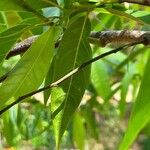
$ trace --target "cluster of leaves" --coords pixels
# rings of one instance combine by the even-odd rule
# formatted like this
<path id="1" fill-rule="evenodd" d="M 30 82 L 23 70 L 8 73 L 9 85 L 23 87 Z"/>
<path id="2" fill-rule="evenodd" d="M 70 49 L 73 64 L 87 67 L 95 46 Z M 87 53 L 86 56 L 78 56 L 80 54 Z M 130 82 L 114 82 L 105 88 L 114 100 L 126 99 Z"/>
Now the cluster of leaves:
<path id="1" fill-rule="evenodd" d="M 18 99 L 19 97 L 38 89 L 42 86 L 55 82 L 80 65 L 91 58 L 111 49 L 114 45 L 104 48 L 93 46 L 89 44 L 88 37 L 91 31 L 130 29 L 149 30 L 150 18 L 149 8 L 136 5 L 127 5 L 111 0 L 105 1 L 89 0 L 23 0 L 0 0 L 0 75 L 7 73 L 7 78 L 2 83 L 0 87 L 0 109 L 2 109 Z M 141 45 L 136 47 L 127 49 L 129 51 L 122 52 L 109 56 L 90 65 L 61 83 L 56 87 L 50 89 L 43 92 L 44 99 L 43 103 L 36 100 L 32 96 L 25 100 L 26 103 L 22 103 L 10 109 L 1 116 L 1 132 L 4 138 L 2 142 L 9 146 L 14 146 L 20 141 L 31 140 L 36 146 L 44 143 L 48 148 L 54 146 L 53 131 L 56 142 L 56 148 L 59 149 L 62 137 L 66 129 L 68 130 L 63 143 L 71 137 L 73 144 L 68 145 L 71 147 L 74 145 L 80 149 L 84 149 L 85 139 L 95 139 L 98 143 L 99 139 L 99 122 L 96 116 L 101 114 L 106 115 L 113 106 L 123 118 L 128 110 L 126 109 L 128 92 L 132 95 L 130 104 L 134 103 L 128 127 L 125 136 L 120 145 L 120 150 L 127 150 L 142 129 L 149 123 L 150 108 L 149 97 L 149 89 L 150 79 L 149 75 L 150 69 L 150 57 L 149 53 L 144 46 Z M 4 60 L 15 43 L 33 35 L 40 35 L 39 37 L 25 53 L 22 57 L 15 57 L 8 60 Z M 121 92 L 119 101 L 117 101 L 117 106 L 112 105 L 112 100 L 114 96 L 119 90 Z M 60 46 L 55 48 L 55 43 L 61 38 Z M 37 137 L 40 142 L 35 142 Z M 133 88 L 129 92 L 129 87 Z M 142 79 L 141 87 L 139 86 Z M 131 54 L 128 53 L 132 50 Z"/>

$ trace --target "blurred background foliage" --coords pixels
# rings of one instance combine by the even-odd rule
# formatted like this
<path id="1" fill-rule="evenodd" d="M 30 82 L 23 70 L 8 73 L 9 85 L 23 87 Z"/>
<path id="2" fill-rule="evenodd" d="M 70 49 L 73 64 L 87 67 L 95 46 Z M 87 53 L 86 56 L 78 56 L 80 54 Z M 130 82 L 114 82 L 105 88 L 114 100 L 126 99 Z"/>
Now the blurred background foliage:
<path id="1" fill-rule="evenodd" d="M 96 150 L 115 150 L 117 149 L 126 130 L 131 111 L 136 100 L 148 57 L 149 47 L 138 45 L 104 58 L 92 64 L 91 81 L 87 88 L 82 100 L 80 106 L 74 115 L 64 135 L 61 146 L 61 149 L 65 149 Z M 43 104 L 43 92 L 27 99 L 24 103 L 21 103 L 12 108 L 0 117 L 0 134 L 1 138 L 0 143 L 0 149 L 37 149 L 42 150 L 51 149 L 55 149 L 55 142 L 51 119 L 51 114 L 50 109 Z M 125 3 L 121 4 L 109 4 L 106 8 L 97 8 L 90 12 L 89 16 L 92 28 L 91 31 L 124 30 L 145 30 L 149 31 L 150 27 L 150 8 L 148 7 L 134 4 Z M 62 13 L 60 9 L 56 7 L 50 7 L 41 9 L 38 13 L 34 13 L 25 11 L 0 11 L 0 33 L 12 27 L 19 25 L 33 25 L 33 28 L 22 34 L 20 41 L 30 36 L 40 34 L 47 29 L 47 25 L 43 26 L 39 14 L 41 14 L 53 21 L 57 21 L 59 17 L 63 25 L 63 20 L 67 19 L 67 13 L 71 11 L 69 1 L 65 0 L 59 0 L 58 2 L 60 7 L 66 7 L 68 11 Z M 140 133 L 138 137 L 132 146 L 132 150 L 150 150 L 150 127 L 148 123 L 147 125 Z M 0 74 L 1 76 L 6 73 L 17 63 L 21 56 L 16 56 L 4 61 L 0 70 Z M 105 47 L 100 47 L 91 45 L 93 53 L 93 56 L 95 56 L 119 46 L 119 42 L 114 45 L 108 45 Z M 97 1 L 94 0 L 87 4 L 87 0 L 84 1 L 80 0 L 76 0 L 76 4 L 91 6 Z M 78 13 L 74 8 L 74 13 Z M 143 95 L 146 97 L 150 95 Z M 78 11 L 83 11 L 79 9 Z"/>

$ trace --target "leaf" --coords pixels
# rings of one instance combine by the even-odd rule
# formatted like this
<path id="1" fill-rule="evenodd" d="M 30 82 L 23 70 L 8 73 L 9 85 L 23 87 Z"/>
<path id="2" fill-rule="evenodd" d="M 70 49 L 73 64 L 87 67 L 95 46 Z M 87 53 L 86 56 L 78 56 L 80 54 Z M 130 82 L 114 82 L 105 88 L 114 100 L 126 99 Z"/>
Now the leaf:
<path id="1" fill-rule="evenodd" d="M 93 109 L 94 108 L 99 107 L 98 110 L 100 107 L 100 106 L 99 103 L 94 99 L 96 98 L 92 98 L 89 102 L 86 103 L 86 105 L 82 106 L 80 110 L 82 114 L 82 115 L 84 118 L 86 126 L 86 130 L 89 132 L 85 135 L 87 135 L 94 139 L 98 142 L 99 140 L 99 134 L 100 132 L 97 124 L 97 120 L 95 118 L 95 113 Z"/>
<path id="2" fill-rule="evenodd" d="M 27 6 L 26 8 L 27 5 L 32 8 L 35 9 L 39 9 L 43 8 L 48 7 L 51 5 L 47 3 L 42 1 L 43 0 L 23 0 L 25 1 L 19 0 L 1 0 L 0 3 L 0 11 L 26 11 L 27 9 L 26 10 Z M 56 0 L 51 0 L 52 2 L 56 3 Z"/>
<path id="3" fill-rule="evenodd" d="M 143 19 L 144 16 L 141 15 L 142 16 L 137 16 L 137 15 L 137 11 L 135 15 L 133 10 L 129 11 L 130 10 L 125 11 L 121 11 L 113 8 L 105 8 L 107 11 L 118 16 L 122 16 L 129 19 L 133 20 L 141 24 L 149 24 L 148 20 L 147 22 L 149 15 L 146 13 L 147 16 L 144 17 L 147 17 L 147 19 Z M 141 12 L 138 13 L 139 15 L 140 13 Z M 143 12 L 145 15 L 144 11 Z"/>
<path id="4" fill-rule="evenodd" d="M 12 70 L 9 74 L 7 79 L 4 82 L 0 88 L 0 107 L 2 108 L 4 105 L 9 103 L 15 100 L 20 96 L 37 89 L 39 87 L 47 73 L 49 67 L 52 59 L 53 53 L 54 43 L 55 27 L 51 27 L 48 31 L 42 34 L 33 44 L 23 56 L 21 59 Z"/>
<path id="5" fill-rule="evenodd" d="M 0 62 L 2 62 L 5 57 L 7 53 L 12 47 L 20 37 L 24 31 L 25 31 L 28 26 L 26 25 L 19 25 L 14 27 L 13 27 L 6 30 L 1 33 L 0 34 Z"/>
<path id="6" fill-rule="evenodd" d="M 149 20 L 150 16 L 150 12 L 146 11 L 141 11 L 137 10 L 139 11 L 132 10 L 128 10 L 125 12 L 139 19 L 146 24 L 150 25 L 150 18 Z"/>
<path id="7" fill-rule="evenodd" d="M 101 61 L 98 61 L 92 64 L 92 69 L 91 76 L 93 85 L 96 90 L 99 96 L 100 95 L 104 100 L 108 100 L 107 99 L 111 92 L 111 89 L 109 83 L 109 79 L 107 70 L 106 66 L 107 67 L 104 63 L 104 62 L 100 60 Z"/>
<path id="8" fill-rule="evenodd" d="M 5 19 L 5 23 L 6 23 L 8 28 L 12 27 L 20 23 L 22 20 L 18 13 L 16 12 L 3 12 L 3 16 Z"/>
<path id="9" fill-rule="evenodd" d="M 45 80 L 45 86 L 49 84 L 50 82 L 51 81 L 52 81 L 54 69 L 55 57 L 55 55 L 51 64 L 52 67 L 50 67 Z M 47 89 L 49 90 L 45 90 L 44 93 L 44 103 L 46 106 L 46 104 L 48 100 L 50 95 L 51 89 Z M 59 41 L 58 40 L 62 34 L 62 32 L 63 32 L 61 27 L 59 28 L 57 28 L 57 30 L 55 34 L 55 41 Z M 57 53 L 57 49 L 53 50 L 56 51 L 53 53 Z"/>
<path id="10" fill-rule="evenodd" d="M 29 32 L 24 35 L 26 39 L 26 35 L 27 37 L 32 36 L 29 34 L 33 33 L 33 35 L 39 35 L 43 33 L 43 26 L 39 26 L 35 27 L 37 25 L 41 24 L 42 22 L 41 18 L 37 16 L 36 17 L 33 13 L 29 12 L 24 12 L 26 11 L 22 12 L 17 12 L 21 18 L 23 20 L 19 23 L 22 25 L 27 25 L 34 26 L 32 29 L 31 27 Z"/>
<path id="11" fill-rule="evenodd" d="M 68 28 L 65 32 L 61 42 L 57 53 L 55 62 L 52 67 L 53 73 L 52 81 L 51 82 L 55 81 L 59 79 L 68 73 L 87 60 L 91 59 L 91 50 L 88 43 L 87 39 L 90 32 L 90 26 L 89 22 L 86 17 L 80 17 L 70 24 Z M 53 92 L 57 93 L 57 88 L 52 90 L 51 101 L 51 108 L 53 112 L 57 110 L 61 111 L 60 112 L 55 118 L 53 122 L 55 133 L 56 141 L 56 145 L 58 149 L 59 147 L 61 138 L 67 126 L 70 119 L 75 111 L 79 105 L 83 95 L 86 87 L 89 81 L 90 73 L 90 66 L 88 66 L 88 67 L 83 70 L 82 70 L 77 74 L 73 76 L 59 85 L 62 90 L 65 94 L 65 98 L 59 99 L 59 94 L 58 96 L 54 96 Z M 56 102 L 58 107 L 56 109 Z"/>
<path id="12" fill-rule="evenodd" d="M 70 8 L 74 1 L 75 0 L 64 0 L 64 6 L 66 9 Z"/>
<path id="13" fill-rule="evenodd" d="M 11 109 L 6 113 L 2 116 L 3 124 L 2 128 L 4 137 L 5 137 L 7 142 L 9 145 L 9 146 L 13 146 L 15 144 L 17 135 L 17 131 L 16 122 L 15 123 L 16 119 L 16 109 L 17 111 L 16 107 L 15 107 Z"/>
<path id="14" fill-rule="evenodd" d="M 81 117 L 79 113 L 75 113 L 73 120 L 73 138 L 76 145 L 79 150 L 84 150 L 84 144 L 85 136 L 86 132 L 85 131 L 83 118 Z"/>
<path id="15" fill-rule="evenodd" d="M 119 103 L 120 115 L 121 116 L 123 116 L 125 111 L 126 102 L 126 98 L 128 93 L 128 88 L 130 84 L 135 73 L 135 71 L 136 69 L 134 64 L 131 64 L 129 67 L 129 68 L 125 74 L 121 82 L 121 99 Z"/>
<path id="16" fill-rule="evenodd" d="M 150 92 L 149 88 L 150 82 L 150 52 L 149 54 L 149 58 L 146 65 L 145 70 L 142 81 L 139 92 L 137 98 L 136 102 L 135 102 L 133 110 L 129 121 L 127 130 L 125 135 L 121 143 L 119 150 L 128 150 L 130 145 L 131 145 L 139 133 L 147 124 L 150 120 L 150 104 L 149 100 L 150 96 Z"/>

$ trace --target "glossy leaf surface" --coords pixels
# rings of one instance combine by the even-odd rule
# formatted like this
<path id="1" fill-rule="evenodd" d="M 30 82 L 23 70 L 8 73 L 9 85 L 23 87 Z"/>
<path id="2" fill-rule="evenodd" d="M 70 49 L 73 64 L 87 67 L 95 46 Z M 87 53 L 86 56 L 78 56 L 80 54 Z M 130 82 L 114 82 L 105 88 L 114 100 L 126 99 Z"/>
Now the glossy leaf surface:
<path id="1" fill-rule="evenodd" d="M 75 113 L 73 123 L 73 138 L 76 145 L 78 149 L 83 150 L 84 150 L 85 134 L 86 136 L 85 132 L 86 133 L 84 126 L 84 121 L 82 117 L 81 117 L 79 113 Z"/>
<path id="2" fill-rule="evenodd" d="M 89 34 L 90 30 L 90 25 L 88 21 L 87 17 L 81 17 L 77 19 L 72 23 L 71 23 L 67 30 L 65 32 L 59 47 L 55 62 L 54 62 L 52 67 L 54 68 L 53 73 L 52 82 L 57 80 L 64 76 L 66 74 L 74 69 L 81 64 L 87 60 L 91 59 L 91 50 L 88 43 L 87 38 Z M 60 141 L 63 134 L 67 126 L 70 119 L 75 111 L 79 105 L 89 80 L 90 74 L 90 67 L 87 67 L 74 76 L 63 82 L 60 86 L 65 94 L 65 98 L 60 99 L 57 95 L 52 93 L 57 93 L 57 88 L 52 91 L 51 101 L 51 107 L 52 111 L 57 111 L 55 110 L 60 108 L 59 107 L 63 105 L 63 109 L 61 111 L 56 117 L 53 122 L 55 130 L 56 142 L 58 147 L 59 147 Z"/>
<path id="3" fill-rule="evenodd" d="M 105 65 L 103 61 L 99 60 L 101 61 L 98 61 L 92 64 L 92 71 L 91 76 L 93 85 L 95 88 L 99 96 L 101 96 L 105 101 L 110 94 L 111 92 L 111 89 L 109 83 L 109 79 L 107 70 Z"/>
<path id="4" fill-rule="evenodd" d="M 55 27 L 51 27 L 48 31 L 42 34 L 33 44 L 23 56 L 21 59 L 12 70 L 9 74 L 7 78 L 1 86 L 0 89 L 0 105 L 1 109 L 7 102 L 7 104 L 17 99 L 18 97 L 28 93 L 38 88 L 42 82 L 47 72 L 51 62 L 53 54 L 54 42 Z"/>
<path id="5" fill-rule="evenodd" d="M 110 8 L 106 9 L 106 10 L 114 14 L 125 17 L 126 18 L 133 20 L 139 23 L 140 24 L 150 24 L 149 18 L 150 16 L 149 12 L 145 11 L 135 11 L 135 12 L 131 10 L 121 11 L 116 9 Z"/>
<path id="6" fill-rule="evenodd" d="M 150 82 L 150 54 L 147 63 L 145 70 L 145 73 L 144 73 L 142 82 L 140 88 L 138 96 L 133 109 L 130 120 L 129 119 L 129 124 L 124 138 L 122 142 L 119 150 L 128 150 L 130 145 L 131 145 L 141 130 L 145 127 L 148 122 L 149 124 L 150 118 L 150 104 L 149 100 L 150 94 L 149 88 Z"/>

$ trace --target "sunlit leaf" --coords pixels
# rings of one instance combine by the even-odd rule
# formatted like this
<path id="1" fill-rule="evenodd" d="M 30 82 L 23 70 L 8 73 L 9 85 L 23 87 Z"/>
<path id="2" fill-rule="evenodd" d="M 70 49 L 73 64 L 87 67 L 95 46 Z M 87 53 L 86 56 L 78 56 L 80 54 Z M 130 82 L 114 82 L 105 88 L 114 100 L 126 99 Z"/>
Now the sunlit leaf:
<path id="1" fill-rule="evenodd" d="M 130 19 L 135 21 L 141 24 L 149 24 L 150 23 L 148 17 L 149 19 L 150 15 L 149 12 L 135 11 L 131 10 L 130 12 L 130 10 L 124 11 L 120 11 L 116 9 L 112 8 L 106 8 L 106 10 L 113 14 L 124 17 L 128 19 Z"/>
<path id="2" fill-rule="evenodd" d="M 3 16 L 5 19 L 5 23 L 6 23 L 8 28 L 15 26 L 15 25 L 20 23 L 21 22 L 21 18 L 17 12 L 3 12 Z"/>
<path id="3" fill-rule="evenodd" d="M 16 107 L 15 107 L 11 109 L 6 113 L 2 116 L 3 121 L 3 125 L 2 127 L 3 133 L 6 139 L 7 143 L 11 146 L 13 146 L 15 144 L 17 135 L 17 128 L 16 123 L 17 111 Z"/>
<path id="4" fill-rule="evenodd" d="M 139 91 L 138 96 L 133 109 L 129 122 L 127 130 L 123 139 L 120 146 L 119 150 L 128 150 L 130 145 L 131 145 L 141 130 L 145 127 L 148 122 L 149 124 L 150 118 L 150 105 L 149 101 L 150 93 L 149 89 L 150 81 L 150 56 L 149 54 L 149 58 L 146 65 L 145 72 L 143 76 L 142 82 Z"/>
<path id="5" fill-rule="evenodd" d="M 51 62 L 53 54 L 54 43 L 55 27 L 51 27 L 48 31 L 42 34 L 33 44 L 23 56 L 21 59 L 12 70 L 9 74 L 8 77 L 1 86 L 0 89 L 0 107 L 2 108 L 4 105 L 9 103 L 17 99 L 18 97 L 28 93 L 29 92 L 38 88 L 42 82 L 47 72 Z"/>
<path id="6" fill-rule="evenodd" d="M 96 91 L 100 97 L 101 96 L 105 101 L 110 94 L 111 92 L 110 84 L 109 86 L 109 80 L 107 67 L 104 63 L 103 61 L 98 61 L 92 64 L 92 70 L 91 77 L 94 88 L 95 86 Z"/>
<path id="7" fill-rule="evenodd" d="M 84 150 L 84 146 L 85 136 L 85 131 L 86 133 L 84 126 L 84 121 L 82 117 L 77 113 L 76 112 L 73 118 L 73 138 L 75 143 L 78 149 L 79 147 L 80 150 Z"/>
<path id="8" fill-rule="evenodd" d="M 146 24 L 149 24 L 150 26 L 150 18 L 149 20 L 150 16 L 150 12 L 146 11 L 138 11 L 132 10 L 128 10 L 125 12 L 137 18 L 138 19 L 139 19 Z"/>

